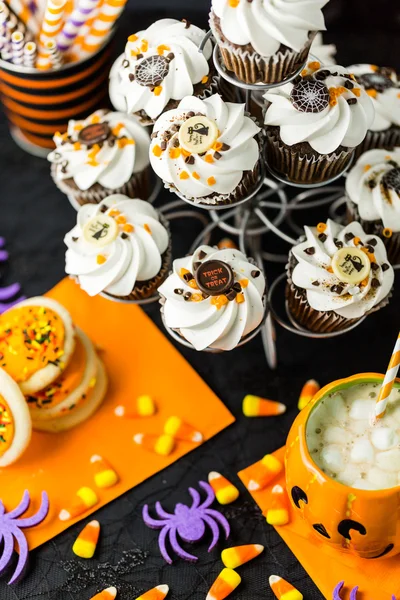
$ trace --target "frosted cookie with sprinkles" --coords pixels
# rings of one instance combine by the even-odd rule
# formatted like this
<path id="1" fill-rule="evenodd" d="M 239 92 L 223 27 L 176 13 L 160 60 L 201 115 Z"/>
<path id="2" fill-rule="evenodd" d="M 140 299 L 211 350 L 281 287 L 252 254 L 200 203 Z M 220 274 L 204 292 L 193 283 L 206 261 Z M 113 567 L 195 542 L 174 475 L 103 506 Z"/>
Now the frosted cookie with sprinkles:
<path id="1" fill-rule="evenodd" d="M 30 441 L 32 428 L 31 419 L 24 397 L 19 387 L 15 382 L 4 370 L 0 369 L 0 467 L 5 467 L 15 462 L 23 453 L 26 449 Z"/>
<path id="2" fill-rule="evenodd" d="M 68 364 L 73 354 L 75 346 L 75 332 L 71 317 L 66 309 L 54 300 L 43 297 L 36 297 L 24 301 L 5 312 L 0 318 L 0 367 L 6 371 L 19 386 L 23 394 L 33 394 L 56 380 Z"/>

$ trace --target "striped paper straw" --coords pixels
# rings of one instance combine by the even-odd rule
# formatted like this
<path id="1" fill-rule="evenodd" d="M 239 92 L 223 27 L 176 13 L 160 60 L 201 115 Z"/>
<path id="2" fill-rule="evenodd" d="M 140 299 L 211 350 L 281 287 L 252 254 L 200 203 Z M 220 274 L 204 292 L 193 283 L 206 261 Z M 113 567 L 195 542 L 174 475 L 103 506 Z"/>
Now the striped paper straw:
<path id="1" fill-rule="evenodd" d="M 16 65 L 23 65 L 24 46 L 25 42 L 25 37 L 23 33 L 19 31 L 14 31 L 11 36 L 12 54 L 12 62 Z"/>
<path id="2" fill-rule="evenodd" d="M 62 52 L 66 52 L 73 44 L 78 35 L 98 4 L 98 0 L 79 0 L 75 8 L 65 24 L 57 39 L 57 43 L 58 47 Z"/>
<path id="3" fill-rule="evenodd" d="M 105 0 L 105 1 L 88 34 L 82 46 L 83 55 L 90 55 L 97 51 L 103 44 L 108 34 L 123 10 L 127 0 Z"/>
<path id="4" fill-rule="evenodd" d="M 30 9 L 20 0 L 9 0 L 8 4 L 16 17 L 22 22 L 25 29 L 28 25 L 30 31 L 36 36 L 39 32 L 39 28 L 36 20 L 32 17 Z"/>
<path id="5" fill-rule="evenodd" d="M 39 45 L 43 48 L 46 42 L 56 38 L 62 26 L 63 19 L 66 0 L 47 0 L 47 2 L 43 19 L 39 36 Z"/>
<path id="6" fill-rule="evenodd" d="M 24 47 L 23 60 L 23 65 L 27 67 L 34 68 L 35 66 L 36 61 L 37 57 L 37 47 L 35 42 L 27 42 Z"/>
<path id="7" fill-rule="evenodd" d="M 4 2 L 0 1 L 0 50 L 3 49 L 7 42 L 7 22 L 9 15 L 9 11 L 7 7 Z"/>
<path id="8" fill-rule="evenodd" d="M 400 333 L 399 333 L 388 367 L 380 392 L 376 402 L 375 416 L 378 419 L 382 418 L 385 414 L 388 398 L 392 390 L 400 365 Z"/>
<path id="9" fill-rule="evenodd" d="M 64 61 L 63 56 L 61 52 L 58 48 L 56 43 L 54 39 L 46 42 L 45 46 L 48 53 L 49 58 L 51 65 L 53 69 L 58 69 L 62 66 Z"/>

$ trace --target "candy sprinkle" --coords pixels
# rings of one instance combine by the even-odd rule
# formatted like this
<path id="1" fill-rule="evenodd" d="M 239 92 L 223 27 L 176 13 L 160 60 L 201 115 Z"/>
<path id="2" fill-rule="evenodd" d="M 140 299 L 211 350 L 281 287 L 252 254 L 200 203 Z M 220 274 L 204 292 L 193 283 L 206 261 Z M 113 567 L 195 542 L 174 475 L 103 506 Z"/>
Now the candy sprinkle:
<path id="1" fill-rule="evenodd" d="M 303 600 L 303 595 L 293 586 L 281 577 L 272 574 L 269 578 L 269 583 L 272 590 L 274 594 L 278 600 Z"/>
<path id="2" fill-rule="evenodd" d="M 286 411 L 286 407 L 284 404 L 274 401 L 266 399 L 261 398 L 257 396 L 251 395 L 246 395 L 243 401 L 242 407 L 243 413 L 246 417 L 272 416 L 276 416 L 282 414 Z"/>
<path id="3" fill-rule="evenodd" d="M 227 597 L 238 587 L 241 582 L 241 576 L 233 570 L 228 568 L 224 568 L 219 575 L 211 587 L 207 596 L 205 600 L 223 600 Z"/>
<path id="4" fill-rule="evenodd" d="M 215 471 L 209 473 L 208 478 L 209 483 L 214 491 L 216 498 L 220 505 L 224 505 L 229 504 L 233 502 L 238 498 L 239 494 L 239 490 L 227 479 L 219 473 Z"/>
<path id="5" fill-rule="evenodd" d="M 74 554 L 81 558 L 91 559 L 94 556 L 99 537 L 100 531 L 100 524 L 96 519 L 87 524 L 78 536 L 72 548 Z"/>

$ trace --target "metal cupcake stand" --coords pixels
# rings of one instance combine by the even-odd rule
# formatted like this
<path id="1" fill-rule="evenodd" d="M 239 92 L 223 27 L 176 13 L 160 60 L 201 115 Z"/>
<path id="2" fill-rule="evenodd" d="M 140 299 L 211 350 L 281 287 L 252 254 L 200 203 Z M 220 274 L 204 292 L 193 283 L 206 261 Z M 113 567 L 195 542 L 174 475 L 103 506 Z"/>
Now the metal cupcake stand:
<path id="1" fill-rule="evenodd" d="M 269 239 L 265 236 L 273 234 L 292 246 L 298 243 L 300 236 L 304 233 L 303 228 L 295 223 L 294 217 L 298 212 L 329 205 L 329 217 L 340 222 L 340 209 L 345 202 L 343 186 L 332 186 L 334 182 L 344 175 L 351 166 L 351 161 L 344 171 L 328 181 L 311 185 L 295 184 L 271 168 L 264 156 L 255 189 L 249 195 L 233 205 L 214 205 L 196 202 L 186 198 L 174 190 L 179 199 L 164 204 L 159 210 L 169 221 L 185 218 L 195 218 L 203 224 L 204 228 L 194 241 L 189 251 L 191 255 L 199 245 L 209 243 L 212 233 L 218 229 L 236 238 L 238 247 L 245 255 L 252 256 L 260 269 L 265 273 L 264 263 L 269 262 L 287 264 L 289 254 L 276 254 L 263 249 L 263 241 Z M 275 343 L 276 337 L 275 322 L 293 334 L 313 339 L 328 339 L 342 335 L 360 325 L 367 318 L 364 317 L 349 327 L 340 331 L 328 333 L 315 333 L 305 329 L 298 324 L 289 311 L 285 296 L 286 274 L 285 272 L 269 283 L 266 276 L 267 287 L 264 303 L 264 312 L 262 320 L 258 327 L 240 341 L 241 347 L 261 333 L 266 359 L 270 368 L 275 369 L 278 362 Z M 213 62 L 220 77 L 233 87 L 240 102 L 245 98 L 246 110 L 251 114 L 252 101 L 261 106 L 260 99 L 262 94 L 271 89 L 284 85 L 297 77 L 309 61 L 309 57 L 298 71 L 281 82 L 272 84 L 246 84 L 237 79 L 235 75 L 225 69 L 218 46 L 214 44 Z M 175 331 L 167 327 L 163 317 L 163 323 L 170 336 L 177 342 L 193 350 L 193 346 Z M 158 293 L 141 301 L 123 301 L 102 293 L 110 300 L 146 305 L 159 300 Z M 161 191 L 161 185 L 158 180 L 149 201 L 154 202 Z M 212 34 L 209 30 L 199 48 L 201 53 Z M 289 199 L 288 194 L 291 187 L 300 189 L 299 193 Z M 204 351 L 214 353 L 219 351 L 211 348 Z M 280 228 L 285 225 L 285 232 Z"/>

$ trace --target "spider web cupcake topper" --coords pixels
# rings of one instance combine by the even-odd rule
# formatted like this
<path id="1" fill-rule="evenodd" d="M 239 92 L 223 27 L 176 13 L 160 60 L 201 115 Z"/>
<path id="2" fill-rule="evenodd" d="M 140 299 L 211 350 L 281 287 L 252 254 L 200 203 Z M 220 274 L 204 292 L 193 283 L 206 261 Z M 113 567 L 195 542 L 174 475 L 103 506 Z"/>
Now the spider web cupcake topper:
<path id="1" fill-rule="evenodd" d="M 169 59 L 161 55 L 154 55 L 142 60 L 135 68 L 135 77 L 138 84 L 147 87 L 154 87 L 159 86 L 168 74 L 169 72 Z"/>
<path id="2" fill-rule="evenodd" d="M 217 511 L 209 508 L 216 497 L 210 485 L 200 480 L 199 485 L 206 493 L 206 498 L 201 504 L 201 498 L 199 492 L 193 488 L 188 488 L 193 501 L 190 507 L 180 503 L 177 504 L 173 514 L 166 512 L 162 507 L 160 502 L 156 502 L 155 509 L 159 518 L 155 519 L 150 516 L 148 504 L 143 507 L 143 519 L 146 525 L 155 529 L 161 529 L 158 542 L 161 554 L 167 563 L 172 564 L 172 560 L 167 549 L 167 542 L 171 544 L 172 549 L 180 558 L 192 562 L 196 562 L 198 558 L 184 550 L 181 546 L 178 537 L 189 543 L 199 542 L 205 534 L 207 525 L 211 530 L 213 538 L 207 552 L 209 552 L 214 548 L 219 540 L 220 534 L 219 525 L 223 528 L 227 540 L 230 533 L 229 523 L 223 515 Z"/>
<path id="3" fill-rule="evenodd" d="M 394 191 L 400 196 L 400 167 L 398 166 L 386 172 L 382 179 L 382 185 L 388 189 L 392 189 Z"/>
<path id="4" fill-rule="evenodd" d="M 356 76 L 357 81 L 367 90 L 372 89 L 379 93 L 383 93 L 387 89 L 395 87 L 395 84 L 391 78 L 393 72 L 391 69 L 387 69 L 383 68 L 371 73 L 365 73 L 361 75 Z"/>
<path id="5" fill-rule="evenodd" d="M 294 107 L 300 112 L 315 113 L 323 111 L 329 104 L 330 97 L 328 87 L 321 81 L 310 79 L 303 79 L 294 86 L 291 92 L 291 100 Z"/>

